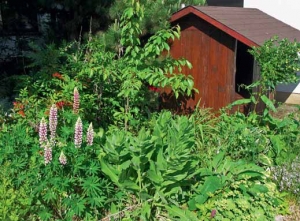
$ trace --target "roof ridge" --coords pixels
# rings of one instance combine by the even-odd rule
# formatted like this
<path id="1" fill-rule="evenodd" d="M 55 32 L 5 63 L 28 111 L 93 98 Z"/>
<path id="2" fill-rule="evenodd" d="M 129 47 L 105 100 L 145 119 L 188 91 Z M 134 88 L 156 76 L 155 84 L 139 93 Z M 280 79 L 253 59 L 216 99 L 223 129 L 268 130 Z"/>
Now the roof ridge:
<path id="1" fill-rule="evenodd" d="M 249 46 L 256 46 L 261 45 L 267 40 L 271 38 L 275 35 L 278 35 L 279 38 L 287 38 L 292 41 L 296 39 L 300 42 L 300 30 L 297 29 L 274 17 L 256 8 L 229 7 L 217 6 L 187 6 L 171 16 L 171 22 L 174 22 L 179 19 L 189 14 L 193 14 L 201 19 L 205 20 L 212 25 L 230 35 L 240 41 Z M 245 16 L 244 12 L 248 12 Z M 258 22 L 254 22 L 256 18 Z M 253 19 L 248 17 L 252 16 Z M 255 32 L 255 38 L 253 35 Z"/>

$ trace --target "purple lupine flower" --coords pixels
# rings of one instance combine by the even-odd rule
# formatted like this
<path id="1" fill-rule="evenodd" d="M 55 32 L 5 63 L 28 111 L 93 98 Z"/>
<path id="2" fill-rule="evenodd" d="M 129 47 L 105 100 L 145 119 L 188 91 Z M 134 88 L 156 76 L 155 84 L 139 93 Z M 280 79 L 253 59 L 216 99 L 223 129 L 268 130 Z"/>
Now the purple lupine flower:
<path id="1" fill-rule="evenodd" d="M 63 152 L 62 150 L 61 153 L 59 157 L 59 161 L 62 165 L 66 165 L 67 163 L 67 159 L 64 153 Z"/>
<path id="2" fill-rule="evenodd" d="M 211 216 L 209 217 L 214 218 L 217 212 L 214 208 L 211 212 Z"/>
<path id="3" fill-rule="evenodd" d="M 79 109 L 80 101 L 80 97 L 77 87 L 75 87 L 74 90 L 73 97 L 74 95 L 73 100 L 73 111 L 76 115 L 78 113 Z"/>
<path id="4" fill-rule="evenodd" d="M 47 124 L 44 117 L 43 117 L 40 122 L 39 127 L 39 140 L 41 147 L 43 147 L 47 141 Z"/>
<path id="5" fill-rule="evenodd" d="M 45 165 L 46 165 L 52 161 L 52 149 L 50 143 L 48 142 L 44 149 L 44 159 Z"/>
<path id="6" fill-rule="evenodd" d="M 74 138 L 75 148 L 80 148 L 82 143 L 82 137 L 83 127 L 82 122 L 80 118 L 79 116 L 75 125 L 75 134 Z"/>
<path id="7" fill-rule="evenodd" d="M 49 118 L 49 123 L 50 135 L 50 139 L 51 143 L 53 143 L 55 139 L 57 124 L 58 123 L 57 120 L 57 108 L 55 104 L 53 104 L 50 109 Z"/>
<path id="8" fill-rule="evenodd" d="M 93 143 L 94 133 L 92 123 L 90 123 L 90 124 L 87 131 L 87 143 L 90 147 Z"/>

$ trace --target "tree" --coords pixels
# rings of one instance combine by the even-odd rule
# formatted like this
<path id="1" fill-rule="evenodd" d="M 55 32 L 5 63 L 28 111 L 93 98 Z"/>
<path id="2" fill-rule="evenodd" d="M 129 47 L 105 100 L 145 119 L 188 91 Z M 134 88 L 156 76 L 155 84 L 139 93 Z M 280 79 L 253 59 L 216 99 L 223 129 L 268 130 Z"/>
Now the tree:
<path id="1" fill-rule="evenodd" d="M 171 14 L 179 10 L 183 2 L 186 5 L 205 5 L 207 0 L 185 0 L 187 1 L 179 0 L 140 0 L 141 7 L 144 7 L 144 13 L 143 17 L 139 22 L 139 27 L 141 30 L 140 37 L 142 42 L 146 42 L 149 37 L 158 31 L 164 29 L 169 28 L 170 25 L 169 20 Z M 103 33 L 101 33 L 103 37 L 102 39 L 104 44 L 109 48 L 115 50 L 120 50 L 120 21 L 124 8 L 129 7 L 132 1 L 117 0 L 110 8 L 109 12 L 109 16 L 113 22 L 109 27 L 107 31 Z"/>

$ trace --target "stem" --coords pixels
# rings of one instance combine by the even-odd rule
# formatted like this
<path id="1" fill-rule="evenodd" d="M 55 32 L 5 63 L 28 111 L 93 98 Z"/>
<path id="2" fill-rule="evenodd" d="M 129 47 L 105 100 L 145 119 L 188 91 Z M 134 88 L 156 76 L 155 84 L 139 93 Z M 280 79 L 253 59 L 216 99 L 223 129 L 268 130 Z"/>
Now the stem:
<path id="1" fill-rule="evenodd" d="M 125 128 L 125 131 L 129 130 L 128 129 L 128 120 L 129 106 L 129 97 L 126 97 L 125 113 L 125 121 L 124 122 L 125 126 L 124 124 Z"/>
<path id="2" fill-rule="evenodd" d="M 138 176 L 139 188 L 139 202 L 141 205 L 142 202 L 141 197 L 142 187 L 141 172 L 140 167 L 137 172 L 138 172 Z"/>
<path id="3" fill-rule="evenodd" d="M 101 122 L 101 118 L 99 114 L 100 112 L 101 114 L 102 109 L 101 98 L 102 100 L 103 91 L 103 87 L 101 84 L 99 89 L 98 91 L 98 87 L 96 83 L 95 85 L 95 94 L 97 94 L 98 112 L 97 110 L 96 115 L 96 119 L 99 124 Z"/>

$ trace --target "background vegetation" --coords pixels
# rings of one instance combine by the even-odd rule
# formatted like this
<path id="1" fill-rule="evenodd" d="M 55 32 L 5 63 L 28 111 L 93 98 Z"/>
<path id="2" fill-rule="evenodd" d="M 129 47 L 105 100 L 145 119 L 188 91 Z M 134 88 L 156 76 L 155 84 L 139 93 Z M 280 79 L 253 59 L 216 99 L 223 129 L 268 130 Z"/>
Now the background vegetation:
<path id="1" fill-rule="evenodd" d="M 112 48 L 106 39 L 112 32 L 97 34 L 90 33 L 85 40 L 62 44 L 32 45 L 33 52 L 26 55 L 30 61 L 27 75 L 18 77 L 19 92 L 10 112 L 0 114 L 0 219 L 5 220 L 232 220 L 274 220 L 276 215 L 289 213 L 287 198 L 299 201 L 299 173 L 300 134 L 299 112 L 286 116 L 282 119 L 274 118 L 271 112 L 276 110 L 273 103 L 263 92 L 252 94 L 250 99 L 240 100 L 221 110 L 217 115 L 206 109 L 198 109 L 189 116 L 177 116 L 170 112 L 159 108 L 159 87 L 170 86 L 176 95 L 183 94 L 190 95 L 194 89 L 192 77 L 180 74 L 181 66 L 192 67 L 187 60 L 174 60 L 168 54 L 169 49 L 168 40 L 180 37 L 179 27 L 153 29 L 153 35 L 145 40 L 143 29 L 147 16 L 147 2 L 132 1 L 126 4 L 126 8 L 114 24 L 117 46 Z M 251 91 L 258 84 L 267 89 L 282 78 L 294 80 L 292 71 L 287 72 L 288 78 L 282 73 L 291 68 L 299 68 L 297 54 L 299 43 L 269 40 L 263 47 L 250 51 L 265 69 L 262 79 L 247 88 Z M 258 115 L 254 110 L 247 115 L 238 112 L 228 116 L 228 111 L 233 105 L 256 103 L 260 101 L 265 102 L 266 108 L 262 115 Z M 277 65 L 284 55 L 286 65 Z M 268 70 L 278 70 L 273 77 Z M 270 63 L 268 58 L 271 52 L 274 56 Z M 123 7 L 120 2 L 116 2 L 115 7 Z M 274 55 L 274 51 L 282 52 Z"/>

